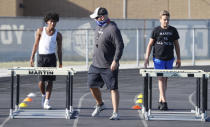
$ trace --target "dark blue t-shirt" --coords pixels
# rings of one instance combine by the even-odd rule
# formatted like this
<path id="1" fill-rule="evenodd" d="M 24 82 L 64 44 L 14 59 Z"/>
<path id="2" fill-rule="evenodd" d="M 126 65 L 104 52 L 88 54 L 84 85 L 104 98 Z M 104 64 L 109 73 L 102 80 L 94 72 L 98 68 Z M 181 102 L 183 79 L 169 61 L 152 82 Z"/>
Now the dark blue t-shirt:
<path id="1" fill-rule="evenodd" d="M 174 58 L 174 44 L 175 40 L 177 40 L 179 39 L 179 35 L 175 27 L 170 26 L 169 25 L 167 29 L 160 28 L 162 27 L 160 26 L 157 27 L 153 29 L 155 30 L 152 31 L 151 38 L 155 40 L 154 44 L 153 47 L 154 45 L 153 52 L 153 57 L 161 60 L 169 60 Z"/>

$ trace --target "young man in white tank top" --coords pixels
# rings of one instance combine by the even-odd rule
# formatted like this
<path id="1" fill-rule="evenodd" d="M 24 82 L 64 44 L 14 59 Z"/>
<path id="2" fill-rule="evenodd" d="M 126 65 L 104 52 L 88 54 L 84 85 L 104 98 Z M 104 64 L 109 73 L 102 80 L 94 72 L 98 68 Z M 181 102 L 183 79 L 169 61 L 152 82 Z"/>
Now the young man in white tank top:
<path id="1" fill-rule="evenodd" d="M 44 20 L 47 25 L 46 27 L 38 28 L 36 32 L 35 43 L 34 43 L 32 52 L 30 60 L 30 64 L 33 68 L 34 64 L 34 57 L 36 52 L 38 51 L 39 56 L 38 61 L 38 67 L 56 67 L 56 51 L 57 53 L 57 54 L 59 62 L 59 68 L 63 67 L 62 66 L 62 36 L 60 32 L 56 32 L 58 31 L 55 29 L 56 24 L 59 20 L 59 15 L 56 13 L 48 13 L 44 18 Z M 49 101 L 51 94 L 53 85 L 53 81 L 55 81 L 56 77 L 54 76 L 39 76 L 40 81 L 39 82 L 38 84 L 42 95 L 42 107 L 45 109 L 51 109 L 51 106 L 49 105 Z M 45 90 L 45 84 L 47 81 L 47 86 Z M 57 48 L 57 52 L 56 50 Z"/>

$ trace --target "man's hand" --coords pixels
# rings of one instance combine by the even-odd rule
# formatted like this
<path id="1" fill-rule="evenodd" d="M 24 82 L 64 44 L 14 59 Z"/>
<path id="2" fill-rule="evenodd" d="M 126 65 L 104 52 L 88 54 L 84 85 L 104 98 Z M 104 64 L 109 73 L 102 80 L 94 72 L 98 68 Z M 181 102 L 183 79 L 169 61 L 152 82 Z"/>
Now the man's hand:
<path id="1" fill-rule="evenodd" d="M 179 59 L 177 59 L 176 63 L 176 67 L 179 68 L 181 67 L 181 60 Z"/>
<path id="2" fill-rule="evenodd" d="M 116 70 L 118 68 L 119 64 L 114 60 L 113 61 L 110 68 L 112 72 L 113 71 Z"/>
<path id="3" fill-rule="evenodd" d="M 34 60 L 32 59 L 30 59 L 30 66 L 33 67 L 34 67 Z"/>
<path id="4" fill-rule="evenodd" d="M 59 68 L 62 68 L 62 64 L 59 64 Z"/>
<path id="5" fill-rule="evenodd" d="M 149 64 L 149 59 L 145 59 L 144 64 L 144 66 L 146 69 Z"/>

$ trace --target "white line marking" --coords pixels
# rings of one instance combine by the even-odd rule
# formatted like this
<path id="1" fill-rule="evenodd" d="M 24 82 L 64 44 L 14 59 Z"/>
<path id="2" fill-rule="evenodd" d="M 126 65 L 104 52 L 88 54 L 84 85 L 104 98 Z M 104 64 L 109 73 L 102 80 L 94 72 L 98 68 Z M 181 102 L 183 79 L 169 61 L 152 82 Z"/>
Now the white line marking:
<path id="1" fill-rule="evenodd" d="M 136 110 L 138 111 L 140 120 L 144 126 L 144 127 L 148 127 L 148 125 L 142 114 L 140 110 Z M 133 102 L 134 100 L 134 104 L 135 103 L 138 95 L 137 94 L 134 98 Z"/>
<path id="2" fill-rule="evenodd" d="M 193 92 L 193 93 L 189 95 L 189 100 L 190 104 L 191 104 L 195 107 L 196 107 L 195 103 L 192 101 L 192 97 L 195 93 L 196 91 Z"/>
<path id="3" fill-rule="evenodd" d="M 148 127 L 148 125 L 146 121 L 145 119 L 144 121 L 144 118 L 140 110 L 138 110 L 140 119 L 141 119 L 142 124 L 143 122 L 144 127 Z"/>
<path id="4" fill-rule="evenodd" d="M 1 127 L 2 127 L 10 120 L 10 116 L 8 116 L 3 122 L 0 126 Z M 35 92 L 37 93 L 33 93 L 36 95 L 41 92 Z"/>
<path id="5" fill-rule="evenodd" d="M 80 98 L 78 106 L 79 110 L 78 108 L 78 114 L 80 111 L 80 109 L 82 105 L 82 102 L 86 96 L 90 94 L 90 92 L 86 93 Z M 73 127 L 77 127 L 78 121 L 79 121 L 79 117 L 78 116 L 74 121 Z M 79 116 L 79 114 L 77 115 Z"/>
<path id="6" fill-rule="evenodd" d="M 0 127 L 4 127 L 4 126 L 10 119 L 10 117 L 7 117 L 0 126 Z"/>

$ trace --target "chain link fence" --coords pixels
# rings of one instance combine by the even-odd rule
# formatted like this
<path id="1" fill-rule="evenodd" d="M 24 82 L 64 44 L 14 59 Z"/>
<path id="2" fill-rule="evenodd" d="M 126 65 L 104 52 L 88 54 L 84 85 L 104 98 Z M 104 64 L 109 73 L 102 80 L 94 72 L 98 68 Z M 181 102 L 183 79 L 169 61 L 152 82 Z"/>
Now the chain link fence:
<path id="1" fill-rule="evenodd" d="M 34 38 L 36 29 L 45 25 L 41 18 L 0 18 L 0 62 L 17 61 L 29 61 L 34 41 Z M 76 61 L 80 62 L 88 67 L 92 60 L 93 49 L 94 41 L 94 34 L 95 22 L 91 20 L 87 19 L 78 19 L 62 18 L 56 28 L 60 31 L 63 37 L 63 61 Z M 186 60 L 190 61 L 192 65 L 196 65 L 196 61 L 201 60 L 209 60 L 210 56 L 210 20 L 172 20 L 170 23 L 171 25 L 176 27 L 179 33 L 180 37 L 179 41 L 181 50 L 181 56 L 182 60 Z M 121 32 L 124 42 L 125 47 L 121 62 L 134 64 L 139 67 L 141 61 L 143 61 L 147 45 L 149 41 L 150 35 L 154 27 L 159 25 L 159 20 L 114 20 L 117 24 Z"/>

